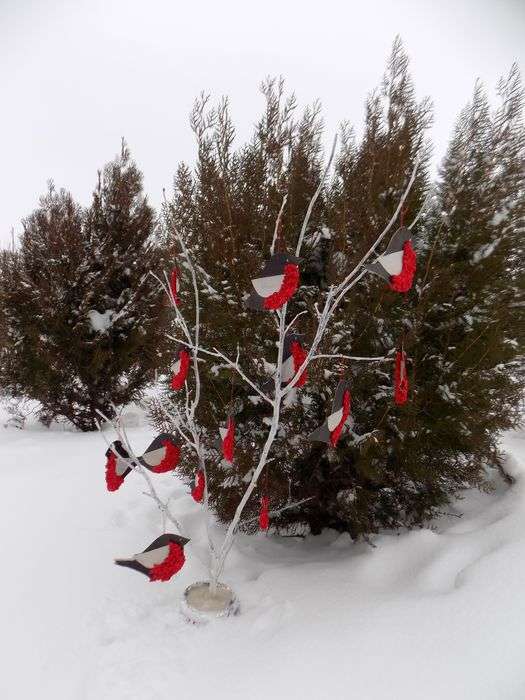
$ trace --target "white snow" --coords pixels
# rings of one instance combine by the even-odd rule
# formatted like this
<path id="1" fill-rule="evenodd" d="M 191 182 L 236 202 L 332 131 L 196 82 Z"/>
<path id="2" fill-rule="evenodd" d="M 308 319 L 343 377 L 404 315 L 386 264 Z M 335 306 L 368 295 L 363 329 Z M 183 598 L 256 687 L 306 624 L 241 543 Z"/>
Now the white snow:
<path id="1" fill-rule="evenodd" d="M 229 559 L 224 579 L 235 591 L 241 602 L 241 615 L 203 627 L 187 625 L 179 613 L 179 601 L 186 586 L 206 578 L 206 539 L 199 506 L 187 495 L 188 488 L 171 475 L 155 475 L 159 488 L 169 493 L 190 537 L 185 568 L 170 583 L 150 583 L 141 574 L 113 565 L 112 559 L 139 551 L 159 534 L 160 517 L 151 500 L 141 495 L 140 478 L 132 473 L 118 493 L 108 494 L 104 486 L 104 444 L 100 435 L 40 428 L 30 421 L 26 430 L 0 429 L 0 558 L 2 569 L 0 605 L 0 699 L 7 700 L 162 700 L 166 699 L 265 700 L 330 698 L 334 700 L 518 700 L 525 697 L 525 666 L 522 659 L 525 617 L 525 434 L 505 435 L 506 467 L 517 480 L 510 488 L 493 472 L 494 493 L 470 491 L 431 527 L 410 532 L 386 532 L 374 538 L 375 548 L 331 532 L 303 539 L 266 536 L 239 537 Z M 147 446 L 152 434 L 145 424 L 128 429 L 137 451 Z"/>
<path id="2" fill-rule="evenodd" d="M 112 310 L 107 310 L 101 313 L 96 310 L 90 310 L 87 314 L 89 320 L 92 328 L 96 332 L 104 332 L 108 330 L 114 322 L 115 312 Z"/>
<path id="3" fill-rule="evenodd" d="M 482 246 L 476 251 L 472 254 L 472 260 L 473 264 L 476 264 L 490 256 L 494 251 L 501 241 L 501 237 L 500 237 Z"/>

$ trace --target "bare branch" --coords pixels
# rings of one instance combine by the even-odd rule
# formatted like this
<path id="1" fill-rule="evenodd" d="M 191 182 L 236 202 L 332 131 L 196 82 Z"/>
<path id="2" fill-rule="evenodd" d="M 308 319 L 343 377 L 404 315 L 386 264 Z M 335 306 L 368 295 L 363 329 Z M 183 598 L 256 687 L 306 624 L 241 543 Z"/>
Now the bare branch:
<path id="1" fill-rule="evenodd" d="M 98 429 L 109 448 L 113 452 L 117 458 L 125 461 L 131 469 L 139 473 L 146 482 L 150 497 L 156 502 L 159 509 L 172 523 L 177 529 L 179 533 L 183 532 L 181 525 L 172 513 L 166 503 L 163 502 L 158 495 L 151 479 L 133 451 L 120 420 L 113 421 L 104 414 L 100 410 L 96 409 L 97 413 L 102 417 L 105 422 L 112 426 L 123 445 L 130 456 L 129 458 L 124 458 L 118 453 L 107 439 L 103 432 L 100 422 L 96 419 L 96 424 Z"/>
<path id="2" fill-rule="evenodd" d="M 248 378 L 244 372 L 240 367 L 238 363 L 233 361 L 221 352 L 214 348 L 214 352 L 206 351 L 205 352 L 213 356 L 218 357 L 222 359 L 243 378 L 243 379 L 259 396 L 271 405 L 273 405 L 273 401 L 260 389 Z"/>
<path id="3" fill-rule="evenodd" d="M 354 361 L 381 362 L 385 362 L 393 361 L 394 358 L 385 356 L 377 357 L 351 356 L 342 354 L 317 354 L 312 357 L 311 361 L 322 358 L 333 359 L 339 358 Z"/>
<path id="4" fill-rule="evenodd" d="M 414 227 L 425 210 L 429 201 L 432 197 L 434 193 L 434 188 L 431 186 L 416 217 L 408 227 L 410 230 Z"/>
<path id="5" fill-rule="evenodd" d="M 307 313 L 307 310 L 303 310 L 295 315 L 291 322 L 286 326 L 285 333 L 286 334 L 294 324 L 297 319 L 301 316 Z"/>
<path id="6" fill-rule="evenodd" d="M 314 499 L 315 497 L 312 496 L 293 503 L 287 505 L 278 509 L 270 510 L 269 512 L 269 516 L 274 517 L 289 509 L 295 508 L 301 505 Z M 258 520 L 258 516 L 242 521 L 238 522 L 238 527 L 241 527 Z"/>
<path id="7" fill-rule="evenodd" d="M 337 133 L 334 138 L 329 159 L 321 178 L 317 189 L 316 190 L 309 203 L 306 214 L 304 218 L 299 237 L 296 248 L 295 255 L 299 256 L 306 231 L 312 212 L 314 206 L 322 190 L 326 178 L 331 166 L 334 156 L 338 138 Z"/>
<path id="8" fill-rule="evenodd" d="M 274 254 L 275 247 L 279 233 L 279 231 L 283 214 L 286 203 L 287 202 L 288 194 L 285 194 L 275 224 L 273 237 L 270 249 L 270 255 Z"/>
<path id="9" fill-rule="evenodd" d="M 407 197 L 414 183 L 420 162 L 420 155 L 418 155 L 415 162 L 407 187 L 399 201 L 398 205 L 391 218 L 379 236 L 378 236 L 373 244 L 353 269 L 339 285 L 336 289 L 336 293 L 338 293 L 345 288 L 349 281 L 359 271 L 381 242 L 397 219 Z"/>

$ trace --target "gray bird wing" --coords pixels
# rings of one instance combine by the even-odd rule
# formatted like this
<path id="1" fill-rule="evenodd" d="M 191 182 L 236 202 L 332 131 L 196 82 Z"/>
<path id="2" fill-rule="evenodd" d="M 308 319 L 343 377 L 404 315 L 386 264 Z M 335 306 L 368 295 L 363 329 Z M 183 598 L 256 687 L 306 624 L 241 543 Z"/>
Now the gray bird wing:
<path id="1" fill-rule="evenodd" d="M 395 253 L 402 252 L 404 243 L 408 240 L 411 240 L 411 234 L 410 230 L 403 226 L 394 233 L 386 249 L 379 258 Z M 379 259 L 377 261 L 369 265 L 365 265 L 364 268 L 370 272 L 379 276 L 389 283 L 390 281 L 391 275 L 383 266 Z"/>
<path id="2" fill-rule="evenodd" d="M 406 241 L 411 239 L 411 235 L 410 230 L 405 227 L 402 227 L 395 232 L 392 237 L 386 249 L 382 255 L 385 255 L 401 251 L 403 250 L 403 246 Z"/>
<path id="3" fill-rule="evenodd" d="M 246 303 L 248 309 L 256 311 L 260 311 L 264 310 L 264 298 L 260 296 L 253 290 Z"/>
<path id="4" fill-rule="evenodd" d="M 369 265 L 362 266 L 368 271 L 379 276 L 386 281 L 390 283 L 390 276 L 386 270 L 385 270 L 381 264 L 376 262 Z"/>
<path id="5" fill-rule="evenodd" d="M 312 432 L 309 436 L 308 440 L 315 442 L 319 442 L 330 443 L 331 436 L 328 425 L 326 420 L 321 426 Z"/>

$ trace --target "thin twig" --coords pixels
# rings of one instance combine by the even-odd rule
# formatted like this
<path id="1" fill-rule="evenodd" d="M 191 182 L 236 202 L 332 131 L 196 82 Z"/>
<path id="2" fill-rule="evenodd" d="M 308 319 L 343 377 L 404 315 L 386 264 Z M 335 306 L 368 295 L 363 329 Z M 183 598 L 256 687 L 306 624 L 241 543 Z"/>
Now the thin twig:
<path id="1" fill-rule="evenodd" d="M 270 255 L 274 255 L 275 247 L 279 233 L 283 214 L 286 205 L 288 194 L 285 194 L 275 223 L 274 232 L 272 241 L 270 249 Z"/>
<path id="2" fill-rule="evenodd" d="M 330 169 L 334 156 L 338 138 L 337 133 L 334 137 L 333 143 L 329 159 L 321 178 L 318 186 L 314 194 L 310 200 L 305 217 L 304 218 L 299 237 L 296 248 L 295 255 L 299 256 L 306 231 L 312 212 L 314 206 L 322 190 L 327 175 Z"/>

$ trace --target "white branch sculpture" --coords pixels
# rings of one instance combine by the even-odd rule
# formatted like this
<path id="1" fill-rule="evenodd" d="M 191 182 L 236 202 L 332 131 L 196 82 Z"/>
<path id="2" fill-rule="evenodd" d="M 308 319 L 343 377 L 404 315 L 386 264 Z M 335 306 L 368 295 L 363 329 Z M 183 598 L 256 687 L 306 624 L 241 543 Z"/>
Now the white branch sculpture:
<path id="1" fill-rule="evenodd" d="M 187 447 L 194 453 L 205 480 L 203 501 L 210 555 L 210 594 L 214 594 L 223 570 L 244 510 L 266 465 L 271 462 L 270 453 L 279 429 L 281 412 L 284 398 L 292 391 L 303 373 L 312 361 L 326 358 L 373 362 L 389 362 L 393 360 L 393 356 L 373 357 L 364 357 L 336 354 L 318 354 L 317 350 L 322 340 L 330 320 L 344 297 L 362 278 L 366 273 L 364 266 L 394 224 L 415 181 L 420 158 L 416 159 L 409 181 L 389 222 L 357 264 L 339 284 L 331 286 L 326 293 L 322 310 L 316 306 L 317 328 L 305 358 L 292 379 L 283 387 L 281 381 L 285 336 L 303 311 L 296 315 L 290 323 L 286 324 L 287 304 L 275 311 L 278 329 L 277 354 L 273 398 L 269 396 L 249 377 L 239 364 L 239 353 L 234 361 L 216 348 L 210 350 L 202 347 L 200 341 L 200 313 L 199 288 L 196 269 L 183 238 L 173 223 L 169 204 L 164 200 L 164 212 L 166 220 L 179 244 L 192 280 L 195 308 L 195 319 L 194 328 L 190 329 L 180 310 L 172 293 L 167 279 L 156 278 L 168 296 L 175 311 L 177 324 L 181 329 L 185 339 L 171 338 L 189 348 L 191 352 L 195 391 L 191 400 L 186 382 L 186 409 L 184 414 L 174 404 L 174 414 L 163 408 L 166 417 L 170 419 Z M 215 544 L 212 533 L 212 518 L 210 513 L 205 451 L 201 439 L 201 430 L 195 418 L 201 395 L 201 384 L 199 364 L 202 355 L 221 359 L 262 399 L 271 405 L 272 411 L 268 434 L 263 445 L 250 481 L 237 507 L 220 545 Z M 148 474 L 134 455 L 121 422 L 117 420 L 112 422 L 114 428 L 130 456 L 129 463 L 146 481 L 149 495 L 157 504 L 163 515 L 181 532 L 181 527 L 165 503 L 159 498 Z M 299 257 L 314 205 L 321 192 L 335 153 L 335 138 L 329 160 L 318 187 L 310 201 L 298 238 L 295 254 Z M 270 251 L 274 250 L 286 201 L 285 197 L 277 217 Z M 311 499 L 305 499 L 295 504 L 288 505 L 273 512 L 278 513 Z"/>

